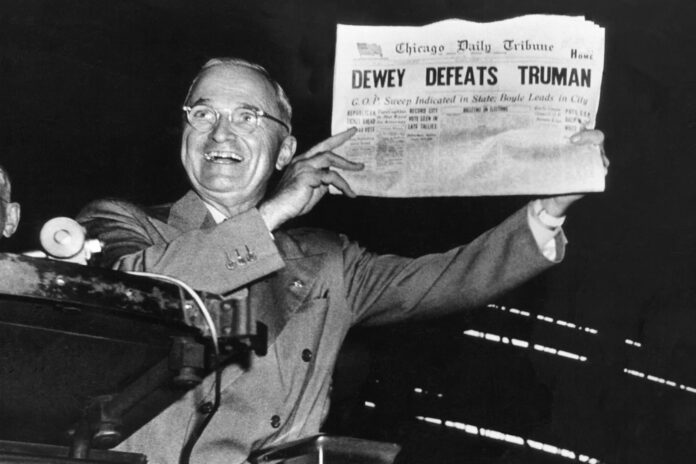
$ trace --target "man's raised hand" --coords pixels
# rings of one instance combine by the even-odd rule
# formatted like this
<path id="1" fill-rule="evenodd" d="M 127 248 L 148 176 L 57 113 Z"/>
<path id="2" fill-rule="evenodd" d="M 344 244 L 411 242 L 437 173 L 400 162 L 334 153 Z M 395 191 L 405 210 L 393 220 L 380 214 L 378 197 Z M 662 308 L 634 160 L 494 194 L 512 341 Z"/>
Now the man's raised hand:
<path id="1" fill-rule="evenodd" d="M 553 216 L 558 217 L 564 216 L 571 205 L 584 196 L 583 194 L 567 194 L 544 198 L 542 200 L 542 205 L 546 212 Z M 598 130 L 584 130 L 573 135 L 570 140 L 573 144 L 582 145 L 599 145 L 603 164 L 605 168 L 605 176 L 608 171 L 609 161 L 605 153 L 603 145 L 604 139 L 604 135 L 602 131 Z"/>
<path id="2" fill-rule="evenodd" d="M 333 186 L 352 199 L 356 195 L 348 183 L 335 169 L 358 171 L 364 168 L 363 164 L 350 161 L 332 152 L 356 134 L 357 129 L 352 128 L 326 139 L 295 158 L 288 164 L 279 183 L 273 193 L 258 208 L 270 231 L 274 230 L 286 221 L 309 212 L 328 191 L 329 186 Z"/>

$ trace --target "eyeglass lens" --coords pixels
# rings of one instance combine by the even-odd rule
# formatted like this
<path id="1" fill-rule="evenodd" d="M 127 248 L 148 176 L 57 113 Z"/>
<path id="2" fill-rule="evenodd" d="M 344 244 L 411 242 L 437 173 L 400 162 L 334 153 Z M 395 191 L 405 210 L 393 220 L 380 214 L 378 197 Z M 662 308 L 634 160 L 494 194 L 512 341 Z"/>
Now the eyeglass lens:
<path id="1" fill-rule="evenodd" d="M 220 113 L 214 109 L 206 105 L 197 105 L 187 110 L 187 117 L 192 126 L 196 129 L 202 131 L 209 131 L 216 125 L 220 117 Z M 238 108 L 229 113 L 228 119 L 234 128 L 245 133 L 250 133 L 254 131 L 258 125 L 258 116 L 254 110 L 247 108 Z"/>

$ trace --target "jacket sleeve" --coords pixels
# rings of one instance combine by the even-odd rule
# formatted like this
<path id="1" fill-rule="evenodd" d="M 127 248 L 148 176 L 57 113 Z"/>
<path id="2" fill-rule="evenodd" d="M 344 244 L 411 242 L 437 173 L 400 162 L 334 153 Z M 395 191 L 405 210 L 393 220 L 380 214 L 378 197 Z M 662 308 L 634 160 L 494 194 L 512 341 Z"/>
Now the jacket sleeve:
<path id="1" fill-rule="evenodd" d="M 375 255 L 344 239 L 343 247 L 344 269 L 344 283 L 349 306 L 354 310 L 354 322 L 369 325 L 378 325 L 416 318 L 437 316 L 483 305 L 499 295 L 532 278 L 555 263 L 546 259 L 540 251 L 528 226 L 526 206 L 496 227 L 485 233 L 469 244 L 438 254 L 431 254 L 413 259 L 389 255 Z M 562 233 L 555 238 L 560 262 L 564 251 L 565 238 Z"/>
<path id="2" fill-rule="evenodd" d="M 283 267 L 284 263 L 258 211 L 250 210 L 211 228 L 191 230 L 183 233 L 149 216 L 141 209 L 127 202 L 108 200 L 101 200 L 89 204 L 78 216 L 78 222 L 85 226 L 90 237 L 99 239 L 103 244 L 103 251 L 94 257 L 90 264 L 126 271 L 141 271 L 163 274 L 180 279 L 197 289 L 218 293 L 224 293 L 234 290 Z"/>

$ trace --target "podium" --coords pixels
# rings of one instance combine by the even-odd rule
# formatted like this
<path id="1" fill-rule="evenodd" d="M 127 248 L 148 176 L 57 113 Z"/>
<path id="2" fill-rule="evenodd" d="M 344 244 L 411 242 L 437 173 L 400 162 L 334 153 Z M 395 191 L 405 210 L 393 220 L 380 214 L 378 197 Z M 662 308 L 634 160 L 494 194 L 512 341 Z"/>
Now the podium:
<path id="1" fill-rule="evenodd" d="M 103 451 L 118 444 L 197 384 L 212 368 L 211 350 L 205 336 L 207 328 L 193 302 L 174 284 L 120 272 L 43 259 L 0 253 L 0 462 L 145 462 L 143 456 Z M 264 333 L 255 324 L 255 317 L 248 307 L 242 312 L 218 296 L 203 294 L 209 310 L 225 330 L 228 353 L 242 349 L 265 349 Z"/>

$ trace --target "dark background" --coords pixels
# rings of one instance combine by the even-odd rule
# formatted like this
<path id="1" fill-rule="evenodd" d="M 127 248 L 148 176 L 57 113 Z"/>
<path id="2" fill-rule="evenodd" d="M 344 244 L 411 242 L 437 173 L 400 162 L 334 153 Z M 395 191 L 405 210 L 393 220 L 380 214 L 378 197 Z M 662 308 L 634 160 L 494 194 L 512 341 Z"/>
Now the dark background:
<path id="1" fill-rule="evenodd" d="M 354 386 L 360 400 L 385 398 L 374 411 L 348 413 L 334 425 L 339 432 L 405 442 L 405 459 L 447 462 L 537 461 L 527 451 L 413 421 L 414 414 L 455 419 L 533 438 L 613 462 L 693 462 L 696 445 L 696 395 L 626 376 L 621 370 L 628 366 L 695 387 L 696 323 L 693 283 L 696 269 L 696 221 L 691 207 L 696 193 L 694 149 L 696 117 L 695 8 L 689 1 L 603 0 L 553 1 L 429 0 L 279 1 L 89 0 L 3 0 L 0 5 L 0 159 L 13 178 L 13 197 L 23 206 L 23 219 L 17 235 L 1 244 L 6 251 L 38 248 L 38 230 L 47 219 L 61 215 L 74 216 L 91 198 L 116 196 L 147 204 L 173 201 L 188 187 L 179 163 L 181 104 L 190 81 L 200 65 L 213 56 L 238 56 L 264 64 L 286 89 L 295 107 L 294 129 L 302 151 L 329 135 L 336 24 L 421 25 L 447 18 L 487 21 L 534 13 L 582 15 L 606 28 L 606 59 L 597 125 L 606 133 L 606 151 L 612 163 L 605 193 L 588 197 L 574 207 L 564 228 L 570 240 L 566 262 L 499 302 L 599 329 L 599 336 L 575 340 L 538 324 L 521 325 L 509 318 L 491 322 L 486 311 L 438 322 L 358 334 L 357 358 L 369 360 L 368 387 Z M 412 255 L 441 250 L 469 240 L 522 206 L 528 198 L 330 199 L 326 198 L 304 222 L 344 232 L 376 251 Z M 461 329 L 489 324 L 501 330 L 522 331 L 526 338 L 552 340 L 594 353 L 586 366 L 461 339 Z M 417 381 L 449 389 L 448 399 L 431 404 L 413 398 L 412 389 Z M 638 358 L 622 341 L 627 338 L 644 343 Z"/>

